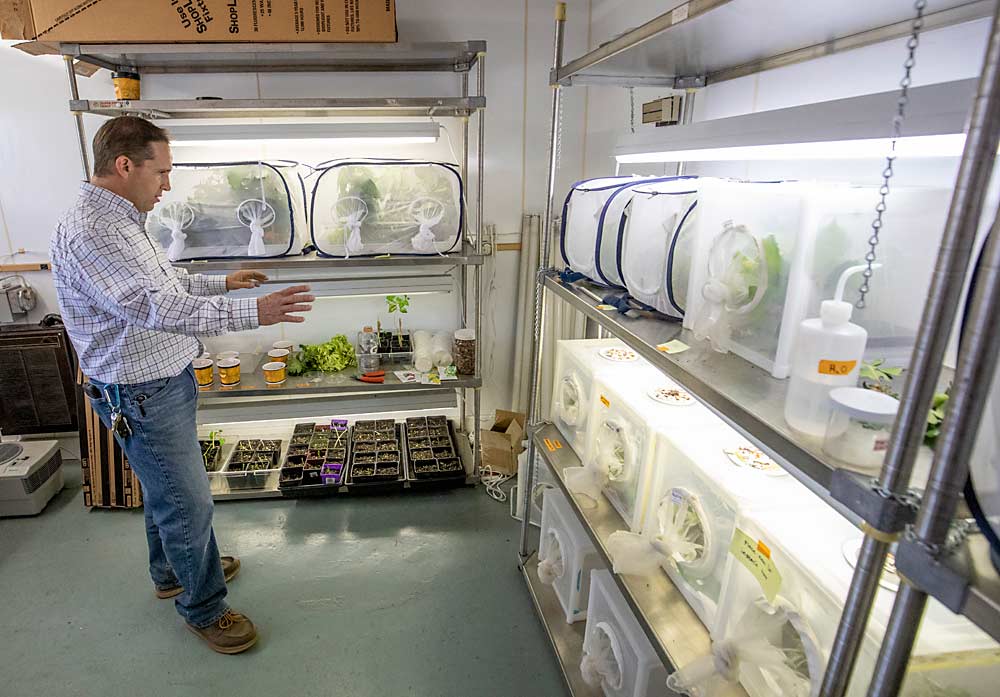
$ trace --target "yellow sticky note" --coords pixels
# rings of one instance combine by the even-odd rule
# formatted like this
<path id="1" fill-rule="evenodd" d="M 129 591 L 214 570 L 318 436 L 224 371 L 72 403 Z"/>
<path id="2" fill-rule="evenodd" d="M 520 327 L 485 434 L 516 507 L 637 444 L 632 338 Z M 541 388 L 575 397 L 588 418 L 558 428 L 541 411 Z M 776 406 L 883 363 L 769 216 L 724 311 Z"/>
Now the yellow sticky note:
<path id="1" fill-rule="evenodd" d="M 679 340 L 673 340 L 663 344 L 656 345 L 657 350 L 664 353 L 673 354 L 679 353 L 688 350 L 690 347 Z"/>
<path id="2" fill-rule="evenodd" d="M 781 587 L 781 576 L 771 557 L 770 548 L 762 541 L 754 539 L 738 528 L 734 532 L 729 551 L 754 577 L 759 583 L 768 602 L 773 603 Z"/>
<path id="3" fill-rule="evenodd" d="M 610 402 L 604 395 L 600 395 L 599 399 L 602 405 L 606 408 L 610 408 Z"/>
<path id="4" fill-rule="evenodd" d="M 595 306 L 597 310 L 598 309 L 604 311 L 612 311 L 616 309 L 615 307 L 610 305 L 604 304 L 600 304 Z"/>

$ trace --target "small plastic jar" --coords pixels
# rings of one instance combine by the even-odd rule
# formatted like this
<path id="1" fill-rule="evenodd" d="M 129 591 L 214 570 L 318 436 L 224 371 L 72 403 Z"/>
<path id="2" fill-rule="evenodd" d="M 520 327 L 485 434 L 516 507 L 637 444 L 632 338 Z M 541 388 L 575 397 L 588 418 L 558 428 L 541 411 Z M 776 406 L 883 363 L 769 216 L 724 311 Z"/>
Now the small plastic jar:
<path id="1" fill-rule="evenodd" d="M 220 383 L 224 386 L 229 387 L 239 385 L 241 377 L 240 370 L 240 360 L 237 358 L 226 358 L 218 361 L 219 375 Z"/>
<path id="2" fill-rule="evenodd" d="M 290 352 L 286 349 L 271 349 L 267 355 L 270 362 L 280 362 L 287 365 L 288 357 Z"/>
<path id="3" fill-rule="evenodd" d="M 286 379 L 286 364 L 281 361 L 273 361 L 263 365 L 262 369 L 264 374 L 265 382 L 269 385 L 279 385 L 284 383 Z"/>
<path id="4" fill-rule="evenodd" d="M 211 386 L 214 381 L 213 360 L 206 358 L 197 358 L 192 363 L 197 383 L 201 387 Z"/>
<path id="5" fill-rule="evenodd" d="M 829 395 L 833 409 L 827 425 L 823 446 L 824 452 L 850 468 L 869 473 L 880 471 L 888 446 L 899 403 L 895 398 L 880 392 L 854 387 L 841 387 L 831 391 Z"/>
<path id="6" fill-rule="evenodd" d="M 454 337 L 453 356 L 458 375 L 474 375 L 476 367 L 476 336 L 474 330 L 470 329 L 460 329 L 455 332 Z"/>
<path id="7" fill-rule="evenodd" d="M 112 78 L 116 100 L 138 100 L 141 98 L 140 79 L 140 75 L 136 72 L 121 71 L 112 73 Z"/>
<path id="8" fill-rule="evenodd" d="M 272 345 L 272 349 L 283 349 L 291 352 L 293 348 L 293 342 L 285 340 L 275 341 Z"/>

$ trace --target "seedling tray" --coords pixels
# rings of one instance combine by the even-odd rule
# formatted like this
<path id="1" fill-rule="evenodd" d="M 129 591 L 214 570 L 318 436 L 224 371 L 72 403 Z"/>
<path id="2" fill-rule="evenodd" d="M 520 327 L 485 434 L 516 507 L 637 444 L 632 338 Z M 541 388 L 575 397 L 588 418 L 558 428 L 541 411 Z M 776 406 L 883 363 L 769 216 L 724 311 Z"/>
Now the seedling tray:
<path id="1" fill-rule="evenodd" d="M 466 474 L 462 461 L 458 454 L 457 440 L 453 424 L 444 417 L 414 417 L 407 420 L 404 435 L 405 452 L 407 457 L 409 478 L 412 483 L 445 483 L 452 484 L 464 482 Z M 423 433 L 438 433 L 432 436 L 424 436 Z M 410 436 L 413 430 L 417 433 L 417 437 Z M 447 437 L 440 435 L 447 432 Z"/>
<path id="2" fill-rule="evenodd" d="M 401 446 L 402 442 L 402 424 L 392 424 L 392 439 L 387 438 L 389 421 L 384 420 L 377 422 L 366 422 L 361 431 L 355 429 L 350 450 L 351 460 L 347 481 L 349 487 L 369 492 L 381 489 L 401 489 L 405 485 L 406 477 L 405 461 Z M 382 438 L 376 438 L 376 430 L 382 430 Z"/>
<path id="3" fill-rule="evenodd" d="M 230 491 L 269 488 L 274 486 L 274 480 L 279 477 L 279 462 L 282 442 L 278 440 L 268 440 L 248 439 L 237 442 L 235 449 L 226 465 L 218 474 L 226 483 Z"/>
<path id="4" fill-rule="evenodd" d="M 291 471 L 289 481 L 281 483 L 280 488 L 283 496 L 294 498 L 333 496 L 347 492 L 345 487 L 350 449 L 350 429 L 342 430 L 341 422 L 336 422 L 337 429 L 323 424 L 315 426 L 314 430 L 306 435 L 310 444 L 307 450 L 303 450 L 301 455 L 292 454 L 291 449 L 282 472 L 283 479 L 286 471 Z M 341 482 L 324 482 L 323 477 L 324 465 L 342 463 Z M 301 470 L 301 477 L 296 480 L 294 476 L 297 470 Z"/>

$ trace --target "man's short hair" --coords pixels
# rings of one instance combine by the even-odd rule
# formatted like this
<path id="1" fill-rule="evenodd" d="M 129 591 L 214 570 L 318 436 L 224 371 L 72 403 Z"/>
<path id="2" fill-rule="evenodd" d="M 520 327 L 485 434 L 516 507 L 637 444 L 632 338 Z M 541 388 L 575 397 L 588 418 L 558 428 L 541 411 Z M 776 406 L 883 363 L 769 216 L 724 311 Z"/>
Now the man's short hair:
<path id="1" fill-rule="evenodd" d="M 154 142 L 169 142 L 168 133 L 148 120 L 133 116 L 121 116 L 106 121 L 98 130 L 93 140 L 94 174 L 98 176 L 106 176 L 114 173 L 114 164 L 117 158 L 124 155 L 137 164 L 153 158 L 153 153 L 150 144 Z"/>

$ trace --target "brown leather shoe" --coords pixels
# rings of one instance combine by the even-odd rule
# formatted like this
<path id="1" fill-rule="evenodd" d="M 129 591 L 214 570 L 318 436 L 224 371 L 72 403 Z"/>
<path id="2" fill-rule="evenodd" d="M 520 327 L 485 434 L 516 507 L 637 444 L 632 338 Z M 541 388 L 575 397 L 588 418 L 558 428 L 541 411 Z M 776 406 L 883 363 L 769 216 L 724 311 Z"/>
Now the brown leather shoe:
<path id="1" fill-rule="evenodd" d="M 249 618 L 230 609 L 214 623 L 204 628 L 200 628 L 187 624 L 188 629 L 206 641 L 211 649 L 221 654 L 237 654 L 245 651 L 252 647 L 257 641 L 257 632 L 255 626 Z"/>
<path id="2" fill-rule="evenodd" d="M 221 556 L 221 562 L 226 583 L 232 580 L 238 573 L 241 567 L 241 563 L 238 558 L 230 556 Z M 172 598 L 182 593 L 184 589 L 179 583 L 178 585 L 163 589 L 155 589 L 156 597 L 160 599 L 167 599 Z"/>

